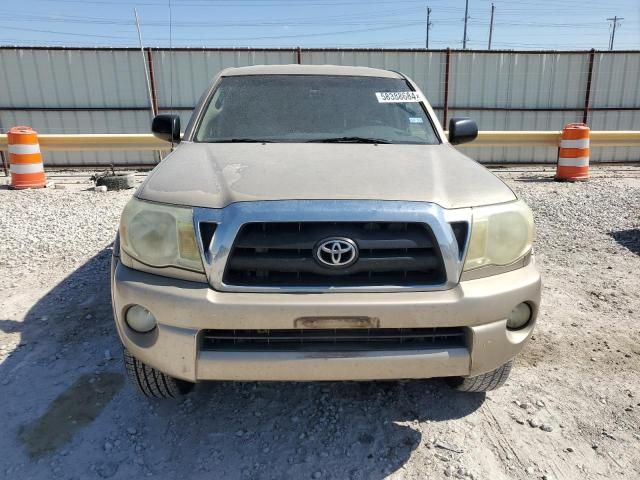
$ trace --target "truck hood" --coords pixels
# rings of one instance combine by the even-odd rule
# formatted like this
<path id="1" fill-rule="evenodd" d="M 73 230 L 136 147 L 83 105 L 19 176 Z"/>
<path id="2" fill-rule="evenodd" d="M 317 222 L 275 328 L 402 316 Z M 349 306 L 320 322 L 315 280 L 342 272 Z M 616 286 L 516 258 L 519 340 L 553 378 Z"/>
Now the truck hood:
<path id="1" fill-rule="evenodd" d="M 459 208 L 507 202 L 515 199 L 513 192 L 500 180 L 478 163 L 465 156 L 448 144 L 428 146 L 422 145 L 352 144 L 242 143 L 183 143 L 157 166 L 137 192 L 140 199 L 180 205 L 220 208 L 235 202 L 250 201 L 305 199 L 359 199 L 421 201 L 435 203 L 445 208 Z"/>

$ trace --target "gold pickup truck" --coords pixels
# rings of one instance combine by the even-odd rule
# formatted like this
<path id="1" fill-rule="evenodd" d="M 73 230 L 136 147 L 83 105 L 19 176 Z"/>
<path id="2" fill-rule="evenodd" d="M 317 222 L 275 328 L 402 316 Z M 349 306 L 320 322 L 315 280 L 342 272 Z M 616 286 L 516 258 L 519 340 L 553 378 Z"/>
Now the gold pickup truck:
<path id="1" fill-rule="evenodd" d="M 188 392 L 195 383 L 208 380 L 289 381 L 406 379 L 448 377 L 456 389 L 486 392 L 505 383 L 514 358 L 531 335 L 539 307 L 541 283 L 532 253 L 533 224 L 531 210 L 498 178 L 452 146 L 476 138 L 477 124 L 466 118 L 450 119 L 448 139 L 427 100 L 413 81 L 400 73 L 362 67 L 281 65 L 234 68 L 222 71 L 202 96 L 182 136 L 178 115 L 158 115 L 151 126 L 155 135 L 177 146 L 151 173 L 124 210 L 114 251 L 111 278 L 114 315 L 129 376 L 143 394 L 152 397 L 172 397 Z"/>

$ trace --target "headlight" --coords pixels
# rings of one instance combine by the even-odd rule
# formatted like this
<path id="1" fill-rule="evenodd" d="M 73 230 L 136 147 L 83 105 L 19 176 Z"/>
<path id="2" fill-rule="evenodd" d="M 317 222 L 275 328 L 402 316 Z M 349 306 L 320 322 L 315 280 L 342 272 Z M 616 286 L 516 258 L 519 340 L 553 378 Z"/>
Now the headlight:
<path id="1" fill-rule="evenodd" d="M 177 207 L 147 202 L 133 198 L 126 206 L 121 217 L 120 230 L 120 237 L 121 247 L 128 255 L 145 264 L 155 267 L 163 267 L 172 266 L 202 272 L 203 268 L 196 240 L 193 222 L 193 216 L 191 208 Z"/>
<path id="2" fill-rule="evenodd" d="M 502 266 L 511 264 L 523 256 L 531 249 L 534 233 L 533 219 L 532 212 L 522 200 L 509 203 L 485 207 L 474 208 L 471 235 L 464 268 L 465 271 L 488 265 Z"/>

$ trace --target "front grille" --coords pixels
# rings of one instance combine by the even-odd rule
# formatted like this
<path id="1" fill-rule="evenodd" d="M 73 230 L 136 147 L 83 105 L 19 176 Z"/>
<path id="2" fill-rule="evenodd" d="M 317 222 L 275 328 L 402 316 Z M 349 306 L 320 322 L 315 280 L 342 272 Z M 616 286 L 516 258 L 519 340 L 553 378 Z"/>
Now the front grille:
<path id="1" fill-rule="evenodd" d="M 283 329 L 261 330 L 203 330 L 202 335 L 202 350 L 210 351 L 354 351 L 403 349 L 404 350 L 427 350 L 465 347 L 464 328 L 386 328 L 364 329 Z"/>
<path id="2" fill-rule="evenodd" d="M 228 285 L 258 287 L 348 287 L 371 286 L 411 286 L 438 285 L 446 282 L 446 274 L 441 254 L 434 236 L 428 225 L 421 223 L 393 222 L 278 222 L 274 223 L 247 223 L 240 229 L 227 262 L 223 282 Z M 313 251 L 321 240 L 333 237 L 347 238 L 356 243 L 359 250 L 359 260 L 345 268 L 327 268 L 315 260 Z"/>

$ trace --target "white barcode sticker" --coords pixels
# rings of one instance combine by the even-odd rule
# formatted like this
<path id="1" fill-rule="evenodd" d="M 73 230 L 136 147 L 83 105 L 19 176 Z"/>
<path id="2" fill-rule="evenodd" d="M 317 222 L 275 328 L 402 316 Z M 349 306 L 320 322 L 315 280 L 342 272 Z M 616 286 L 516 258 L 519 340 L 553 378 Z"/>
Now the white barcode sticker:
<path id="1" fill-rule="evenodd" d="M 423 101 L 423 97 L 420 93 L 413 91 L 401 91 L 397 92 L 376 92 L 375 94 L 377 98 L 379 103 L 415 103 Z"/>
<path id="2" fill-rule="evenodd" d="M 423 119 L 419 117 L 410 117 L 409 119 L 410 123 L 415 124 L 421 124 L 423 123 Z"/>

